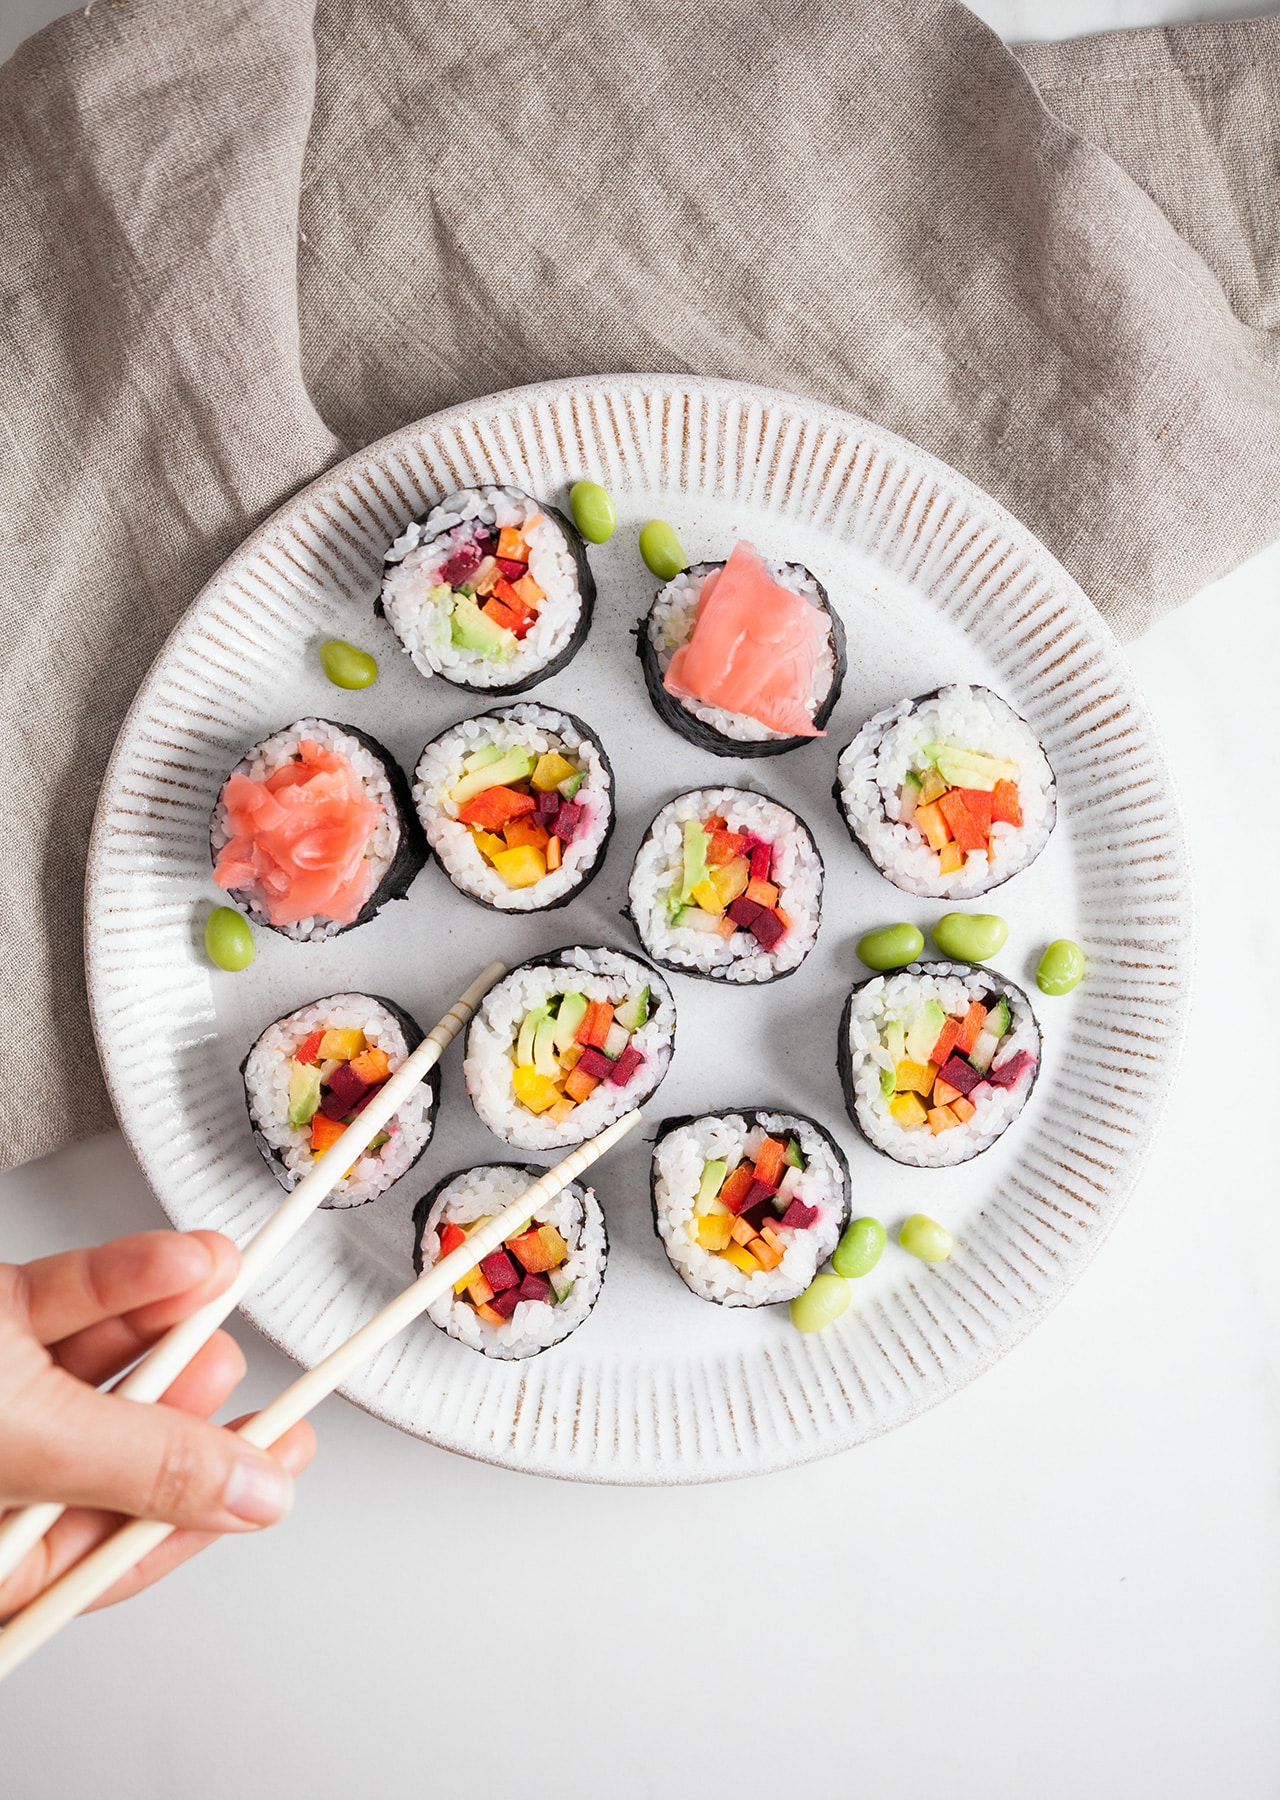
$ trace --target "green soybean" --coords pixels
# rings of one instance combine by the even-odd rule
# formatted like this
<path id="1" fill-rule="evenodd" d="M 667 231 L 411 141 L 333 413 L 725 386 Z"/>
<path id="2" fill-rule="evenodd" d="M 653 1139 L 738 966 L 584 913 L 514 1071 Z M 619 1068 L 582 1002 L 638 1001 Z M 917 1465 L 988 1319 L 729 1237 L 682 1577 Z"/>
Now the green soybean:
<path id="1" fill-rule="evenodd" d="M 899 1241 L 904 1250 L 923 1261 L 932 1263 L 947 1260 L 954 1244 L 951 1234 L 942 1226 L 925 1215 L 917 1213 L 909 1216 L 900 1228 Z"/>
<path id="2" fill-rule="evenodd" d="M 655 519 L 647 522 L 639 532 L 639 547 L 645 564 L 652 573 L 664 582 L 671 580 L 687 568 L 688 560 L 673 529 L 664 521 Z"/>
<path id="3" fill-rule="evenodd" d="M 1041 958 L 1036 973 L 1037 985 L 1042 992 L 1051 996 L 1066 995 L 1080 982 L 1085 970 L 1084 954 L 1079 945 L 1068 939 L 1060 939 L 1049 943 Z"/>
<path id="4" fill-rule="evenodd" d="M 616 513 L 613 501 L 607 490 L 598 483 L 581 479 L 573 485 L 570 491 L 570 508 L 574 522 L 584 538 L 593 543 L 605 543 L 614 532 L 616 525 Z"/>
<path id="5" fill-rule="evenodd" d="M 950 912 L 939 919 L 932 928 L 932 939 L 944 955 L 963 961 L 983 962 L 996 954 L 1006 942 L 1008 935 L 1008 923 L 999 915 Z"/>
<path id="6" fill-rule="evenodd" d="M 847 1309 L 851 1297 L 848 1284 L 840 1275 L 823 1273 L 816 1276 L 808 1288 L 790 1302 L 790 1316 L 792 1324 L 801 1332 L 810 1333 L 818 1331 L 836 1319 Z"/>
<path id="7" fill-rule="evenodd" d="M 255 953 L 253 934 L 245 918 L 238 912 L 228 907 L 221 906 L 213 909 L 207 918 L 204 931 L 204 942 L 207 955 L 217 967 L 230 972 L 242 971 L 252 963 Z"/>
<path id="8" fill-rule="evenodd" d="M 857 1279 L 869 1273 L 879 1261 L 886 1242 L 886 1229 L 879 1220 L 871 1217 L 862 1217 L 850 1223 L 843 1233 L 832 1259 L 836 1273 L 847 1280 Z"/>
<path id="9" fill-rule="evenodd" d="M 329 640 L 321 645 L 319 654 L 324 673 L 332 684 L 345 689 L 354 690 L 369 687 L 377 678 L 378 666 L 373 656 L 343 640 Z"/>
<path id="10" fill-rule="evenodd" d="M 883 971 L 904 967 L 919 957 L 924 947 L 923 935 L 916 926 L 906 923 L 900 923 L 868 932 L 859 939 L 856 947 L 858 956 L 866 966 L 874 970 Z"/>

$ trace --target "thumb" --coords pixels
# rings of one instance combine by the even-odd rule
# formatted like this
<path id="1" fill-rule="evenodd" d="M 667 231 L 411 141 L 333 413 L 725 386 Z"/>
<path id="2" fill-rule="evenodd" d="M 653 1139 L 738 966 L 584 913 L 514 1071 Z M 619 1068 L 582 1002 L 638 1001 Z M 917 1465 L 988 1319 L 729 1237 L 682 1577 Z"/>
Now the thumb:
<path id="1" fill-rule="evenodd" d="M 294 1479 L 270 1455 L 247 1444 L 231 1432 L 162 1403 L 149 1405 L 91 1390 L 56 1368 L 49 1369 L 25 1443 L 10 1446 L 8 1486 L 26 1489 L 13 1497 L 106 1509 L 204 1531 L 237 1532 L 275 1523 L 292 1508 Z"/>

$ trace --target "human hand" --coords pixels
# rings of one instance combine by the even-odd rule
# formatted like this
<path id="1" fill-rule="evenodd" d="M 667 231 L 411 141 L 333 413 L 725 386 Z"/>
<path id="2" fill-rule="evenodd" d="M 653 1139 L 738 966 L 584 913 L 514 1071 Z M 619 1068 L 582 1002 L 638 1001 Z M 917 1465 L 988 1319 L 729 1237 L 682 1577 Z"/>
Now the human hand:
<path id="1" fill-rule="evenodd" d="M 22 1607 L 115 1528 L 120 1513 L 166 1521 L 181 1528 L 100 1598 L 99 1607 L 129 1597 L 224 1533 L 255 1530 L 281 1519 L 293 1503 L 293 1480 L 314 1454 L 314 1433 L 303 1421 L 264 1453 L 207 1421 L 244 1376 L 244 1357 L 231 1336 L 219 1330 L 154 1406 L 94 1391 L 178 1322 L 224 1290 L 238 1270 L 238 1252 L 220 1233 L 147 1232 L 22 1265 L 0 1264 L 0 1507 L 55 1500 L 70 1508 L 0 1587 L 0 1621 Z"/>

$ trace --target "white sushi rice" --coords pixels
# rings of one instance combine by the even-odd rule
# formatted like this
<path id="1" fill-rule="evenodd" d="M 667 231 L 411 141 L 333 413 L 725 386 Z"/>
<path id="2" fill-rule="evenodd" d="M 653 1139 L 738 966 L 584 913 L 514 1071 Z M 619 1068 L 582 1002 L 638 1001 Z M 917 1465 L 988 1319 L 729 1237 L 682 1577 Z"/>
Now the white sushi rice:
<path id="1" fill-rule="evenodd" d="M 757 1306 L 790 1300 L 805 1290 L 837 1245 L 847 1209 L 848 1175 L 825 1137 L 808 1121 L 790 1114 L 760 1113 L 755 1125 L 739 1114 L 707 1115 L 664 1135 L 656 1145 L 653 1157 L 654 1193 L 657 1227 L 667 1255 L 683 1280 L 700 1297 L 729 1306 Z M 797 1139 L 808 1166 L 802 1171 L 789 1170 L 782 1191 L 818 1209 L 819 1217 L 809 1228 L 779 1232 L 787 1245 L 781 1264 L 773 1270 L 748 1275 L 721 1255 L 705 1249 L 691 1237 L 694 1206 L 706 1161 L 724 1160 L 731 1170 L 745 1157 L 753 1162 L 766 1135 Z"/>
<path id="2" fill-rule="evenodd" d="M 645 950 L 662 963 L 743 984 L 766 982 L 798 968 L 814 945 L 820 923 L 823 880 L 822 860 L 806 827 L 790 809 L 750 790 L 726 787 L 691 791 L 676 798 L 659 812 L 637 855 L 629 884 L 629 907 Z M 766 951 L 749 931 L 741 930 L 728 939 L 673 924 L 666 896 L 683 875 L 683 825 L 716 814 L 724 816 L 730 831 L 753 834 L 775 846 L 771 880 L 779 889 L 779 905 L 791 920 L 791 927 L 772 951 Z"/>
<path id="3" fill-rule="evenodd" d="M 564 713 L 531 703 L 519 703 L 494 714 L 467 719 L 426 746 L 417 767 L 413 795 L 427 838 L 456 887 L 491 906 L 504 911 L 532 911 L 546 908 L 575 890 L 596 864 L 610 827 L 613 805 L 612 781 L 596 741 L 578 730 Z M 478 750 L 492 744 L 529 750 L 535 754 L 561 753 L 587 772 L 574 797 L 585 813 L 571 842 L 563 848 L 561 867 L 527 889 L 510 887 L 480 853 L 469 828 L 458 820 L 458 807 L 448 796 L 463 774 L 464 760 Z"/>
<path id="4" fill-rule="evenodd" d="M 342 757 L 354 771 L 367 798 L 381 806 L 381 814 L 369 840 L 365 855 L 372 866 L 371 896 L 384 879 L 400 848 L 401 830 L 395 797 L 383 763 L 362 741 L 329 721 L 309 717 L 298 721 L 254 746 L 232 771 L 260 782 L 295 759 L 299 743 L 305 738 Z M 345 928 L 338 921 L 318 915 L 275 929 L 299 942 L 320 942 Z M 235 890 L 233 896 L 253 921 L 269 925 L 269 915 L 262 890 Z M 215 859 L 233 835 L 228 823 L 226 807 L 220 795 L 211 822 L 211 847 Z"/>
<path id="5" fill-rule="evenodd" d="M 902 890 L 922 897 L 964 899 L 983 893 L 1029 865 L 1044 847 L 1056 817 L 1056 793 L 1053 772 L 1031 728 L 1005 701 L 986 687 L 952 684 L 928 700 L 907 700 L 874 716 L 843 751 L 838 762 L 837 781 L 847 821 L 878 867 Z M 990 854 L 969 852 L 962 867 L 947 876 L 939 873 L 938 858 L 915 825 L 900 823 L 901 790 L 909 769 L 924 766 L 923 746 L 937 740 L 1015 764 L 1023 825 L 992 824 Z"/>
<path id="6" fill-rule="evenodd" d="M 927 1124 L 904 1128 L 889 1112 L 889 1097 L 882 1092 L 880 1072 L 894 1067 L 884 1034 L 895 1020 L 908 1026 L 915 1012 L 929 1000 L 937 1000 L 948 1015 L 963 1015 L 972 1001 L 996 990 L 1007 999 L 1012 1021 L 996 1052 L 994 1067 L 1025 1049 L 1038 1061 L 1042 1047 L 1037 1022 L 1024 996 L 983 971 L 952 964 L 876 977 L 854 991 L 849 1022 L 849 1047 L 857 1122 L 871 1143 L 899 1162 L 922 1168 L 946 1167 L 965 1161 L 995 1141 L 1022 1109 L 1032 1084 L 1032 1071 L 1025 1071 L 1012 1089 L 981 1084 L 969 1097 L 976 1109 L 971 1119 L 936 1136 Z"/>
<path id="7" fill-rule="evenodd" d="M 387 619 L 424 677 L 439 674 L 472 688 L 507 687 L 550 663 L 567 647 L 579 622 L 583 604 L 576 561 L 562 527 L 530 496 L 515 488 L 488 485 L 458 491 L 443 498 L 423 520 L 411 522 L 386 553 L 382 603 Z M 510 655 L 495 660 L 451 641 L 451 600 L 431 591 L 441 585 L 441 569 L 455 549 L 448 538 L 455 527 L 471 520 L 489 528 L 513 527 L 521 530 L 530 552 L 528 570 L 546 596 L 532 627 Z M 527 528 L 526 521 L 541 514 L 538 524 Z"/>
<path id="8" fill-rule="evenodd" d="M 724 568 L 724 563 L 697 564 L 677 576 L 659 592 L 645 625 L 663 677 L 677 649 L 688 642 L 693 632 L 701 590 L 708 576 Z M 815 664 L 811 693 L 804 703 L 811 719 L 829 694 L 835 678 L 836 662 L 830 619 L 822 603 L 820 585 L 803 565 L 765 560 L 769 574 L 777 584 L 807 599 L 819 613 L 826 628 L 825 642 Z M 670 696 L 691 715 L 725 737 L 744 742 L 781 741 L 793 735 L 773 729 L 755 719 L 694 698 L 674 695 Z"/>
<path id="9" fill-rule="evenodd" d="M 467 1299 L 447 1293 L 427 1310 L 433 1323 L 463 1344 L 498 1359 L 512 1360 L 530 1356 L 564 1340 L 585 1321 L 599 1296 L 608 1256 L 604 1218 L 593 1190 L 574 1183 L 537 1209 L 535 1223 L 554 1225 L 568 1245 L 569 1255 L 560 1268 L 575 1284 L 563 1302 L 521 1301 L 501 1327 L 481 1319 Z M 430 1267 L 439 1257 L 441 1228 L 449 1222 L 464 1226 L 500 1211 L 534 1181 L 540 1172 L 499 1164 L 481 1165 L 458 1175 L 440 1192 L 427 1217 L 420 1243 L 422 1267 Z"/>
<path id="10" fill-rule="evenodd" d="M 246 1060 L 243 1075 L 251 1123 L 274 1154 L 273 1169 L 288 1191 L 313 1168 L 317 1159 L 310 1148 L 310 1128 L 289 1125 L 289 1065 L 298 1047 L 318 1029 L 360 1029 L 369 1045 L 386 1051 L 393 1074 L 409 1053 L 400 1021 L 373 997 L 353 992 L 325 997 L 274 1022 L 257 1039 Z M 322 1204 L 329 1209 L 358 1206 L 379 1196 L 410 1168 L 433 1135 L 432 1090 L 424 1082 L 403 1103 L 387 1126 L 389 1141 L 378 1149 L 365 1151 Z"/>
<path id="11" fill-rule="evenodd" d="M 480 1120 L 499 1137 L 519 1149 L 545 1151 L 577 1145 L 596 1134 L 638 1104 L 637 1094 L 650 1094 L 665 1074 L 673 1049 L 675 1009 L 668 989 L 652 969 L 624 953 L 579 947 L 562 952 L 566 964 L 541 962 L 517 968 L 489 992 L 468 1029 L 464 1070 L 467 1089 Z M 544 1115 L 536 1115 L 515 1099 L 513 1050 L 526 1014 L 553 993 L 578 992 L 589 1000 L 608 1001 L 616 1005 L 650 987 L 650 1012 L 646 1023 L 633 1033 L 630 1041 L 645 1060 L 631 1080 L 621 1087 L 603 1080 L 563 1124 L 554 1124 Z"/>

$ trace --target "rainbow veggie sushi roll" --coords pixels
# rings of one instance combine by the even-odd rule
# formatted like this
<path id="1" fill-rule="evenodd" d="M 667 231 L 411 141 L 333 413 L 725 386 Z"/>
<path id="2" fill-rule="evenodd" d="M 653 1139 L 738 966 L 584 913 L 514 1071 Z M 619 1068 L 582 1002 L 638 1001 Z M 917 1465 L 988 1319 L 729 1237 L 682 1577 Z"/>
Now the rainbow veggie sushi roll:
<path id="1" fill-rule="evenodd" d="M 868 980 L 853 989 L 843 1010 L 838 1047 L 838 1065 L 850 1118 L 874 1149 L 900 1163 L 923 1168 L 955 1166 L 989 1149 L 1020 1113 L 1036 1079 L 1041 1051 L 1040 1032 L 1028 998 L 1014 983 L 981 965 L 934 961 Z"/>
<path id="2" fill-rule="evenodd" d="M 495 1359 L 516 1360 L 530 1357 L 564 1340 L 583 1323 L 598 1299 L 607 1263 L 608 1246 L 604 1217 L 593 1190 L 574 1182 L 540 1207 L 528 1227 L 482 1261 L 469 1276 L 427 1310 L 432 1323 L 458 1341 Z M 445 1177 L 419 1202 L 414 1212 L 414 1267 L 420 1273 L 465 1242 L 468 1233 L 517 1197 L 545 1171 L 531 1166 L 498 1163 L 480 1165 Z"/>
<path id="3" fill-rule="evenodd" d="M 821 918 L 823 863 L 811 833 L 798 816 L 780 804 L 750 790 L 726 787 L 690 791 L 667 804 L 656 816 L 636 857 L 629 885 L 629 914 L 648 956 L 666 969 L 738 984 L 765 983 L 795 972 L 814 945 Z"/>
<path id="4" fill-rule="evenodd" d="M 574 946 L 525 962 L 490 990 L 468 1029 L 464 1067 L 467 1088 L 481 1121 L 498 1136 L 520 1150 L 549 1151 L 578 1145 L 645 1101 L 656 1091 L 667 1071 L 673 1049 L 676 1017 L 674 1000 L 663 977 L 638 958 L 599 947 Z"/>
<path id="5" fill-rule="evenodd" d="M 568 518 L 517 488 L 488 485 L 451 492 L 421 519 L 411 522 L 386 552 L 382 587 L 375 611 L 385 617 L 420 672 L 474 691 L 514 694 L 564 669 L 586 640 L 596 591 L 582 538 Z"/>
<path id="6" fill-rule="evenodd" d="M 422 1040 L 423 1032 L 408 1012 L 383 996 L 340 992 L 315 1001 L 275 1021 L 258 1037 L 241 1066 L 247 1108 L 256 1143 L 275 1178 L 290 1191 Z M 438 1066 L 403 1104 L 322 1205 L 327 1208 L 349 1208 L 377 1198 L 416 1163 L 432 1137 L 441 1086 Z"/>
<path id="7" fill-rule="evenodd" d="M 697 1297 L 728 1306 L 759 1306 L 789 1301 L 804 1291 L 837 1244 L 849 1211 L 849 1170 L 844 1155 L 830 1134 L 812 1118 L 792 1113 L 748 1110 L 666 1119 L 660 1128 L 650 1168 L 654 1225 L 674 1270 Z"/>
<path id="8" fill-rule="evenodd" d="M 427 839 L 449 878 L 460 891 L 496 910 L 524 912 L 562 907 L 578 895 L 599 869 L 614 823 L 612 769 L 601 745 L 580 718 L 526 701 L 459 722 L 428 743 L 419 760 L 413 794 Z"/>
<path id="9" fill-rule="evenodd" d="M 923 897 L 961 899 L 983 894 L 1029 866 L 1045 846 L 1056 819 L 1056 788 L 1052 770 L 1030 727 L 1000 696 L 982 686 L 954 684 L 918 698 L 905 700 L 872 718 L 840 755 L 834 793 L 848 829 L 880 871 L 901 890 Z"/>
<path id="10" fill-rule="evenodd" d="M 300 942 L 319 942 L 372 919 L 388 900 L 402 898 L 426 860 L 427 847 L 404 775 L 388 751 L 373 738 L 351 726 L 308 717 L 278 731 L 249 750 L 224 782 L 213 811 L 210 832 L 215 882 L 250 920 Z"/>
<path id="11" fill-rule="evenodd" d="M 843 625 L 822 584 L 802 564 L 768 562 L 748 543 L 737 544 L 727 561 L 699 563 L 681 572 L 659 592 L 636 637 L 650 699 L 662 720 L 698 747 L 725 756 L 781 755 L 820 735 L 837 702 L 847 666 Z"/>

